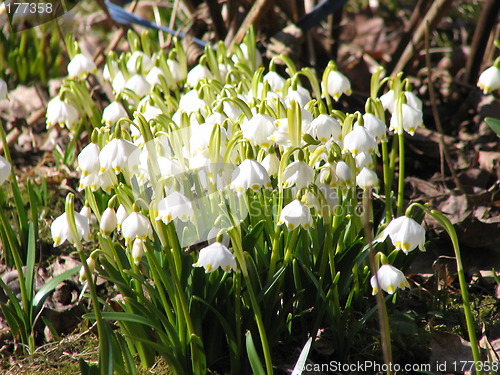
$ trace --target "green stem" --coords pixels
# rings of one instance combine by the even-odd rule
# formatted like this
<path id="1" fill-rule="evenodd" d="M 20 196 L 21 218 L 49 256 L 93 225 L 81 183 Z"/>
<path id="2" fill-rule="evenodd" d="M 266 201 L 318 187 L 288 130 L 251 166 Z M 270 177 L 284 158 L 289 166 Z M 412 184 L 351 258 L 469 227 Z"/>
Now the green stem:
<path id="1" fill-rule="evenodd" d="M 286 265 L 290 262 L 291 262 L 293 255 L 293 249 L 295 248 L 300 230 L 300 227 L 298 227 L 292 231 L 292 235 L 290 239 L 287 247 L 285 252 L 284 263 Z"/>
<path id="2" fill-rule="evenodd" d="M 404 131 L 400 131 L 398 134 L 399 148 L 399 163 L 398 182 L 398 186 L 397 209 L 397 217 L 401 216 L 403 211 L 404 195 L 404 189 L 405 167 L 405 159 L 404 136 Z"/>
<path id="3" fill-rule="evenodd" d="M 389 164 L 388 147 L 387 142 L 382 142 L 381 147 L 382 147 L 383 169 L 384 188 L 385 198 L 385 219 L 386 223 L 389 223 L 392 217 L 392 191 L 391 186 L 392 182 L 390 165 Z"/>
<path id="4" fill-rule="evenodd" d="M 112 366 L 114 365 L 109 361 L 110 357 L 110 351 L 109 338 L 106 332 L 99 304 L 96 288 L 92 277 L 92 273 L 89 268 L 86 260 L 86 256 L 77 231 L 74 214 L 74 195 L 71 193 L 67 194 L 65 209 L 68 223 L 76 249 L 85 272 L 85 274 L 92 303 L 94 307 L 95 316 L 99 339 L 99 348 L 100 346 L 99 359 L 100 367 L 102 375 L 108 375 L 113 373 Z"/>
<path id="5" fill-rule="evenodd" d="M 246 284 L 248 293 L 253 310 L 261 341 L 262 349 L 264 354 L 264 358 L 266 366 L 267 375 L 273 375 L 273 369 L 270 350 L 267 338 L 265 327 L 263 322 L 262 315 L 248 271 L 243 250 L 241 246 L 241 236 L 237 229 L 233 228 L 230 232 L 232 239 L 233 248 Z"/>
<path id="6" fill-rule="evenodd" d="M 450 237 L 454 250 L 461 293 L 463 301 L 463 306 L 467 329 L 473 357 L 476 368 L 476 374 L 481 375 L 483 374 L 480 365 L 483 363 L 477 339 L 474 320 L 470 306 L 470 301 L 461 257 L 460 248 L 457 235 L 454 227 L 447 217 L 437 210 L 430 210 L 426 207 L 418 203 L 413 203 L 408 209 L 410 212 L 413 206 L 417 206 L 437 220 L 444 228 Z"/>

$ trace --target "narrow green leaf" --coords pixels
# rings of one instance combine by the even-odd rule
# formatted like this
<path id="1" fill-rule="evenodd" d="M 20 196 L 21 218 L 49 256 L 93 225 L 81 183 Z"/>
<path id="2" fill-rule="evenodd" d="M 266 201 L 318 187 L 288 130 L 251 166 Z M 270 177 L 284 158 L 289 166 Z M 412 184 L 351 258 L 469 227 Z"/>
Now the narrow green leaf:
<path id="1" fill-rule="evenodd" d="M 490 118 L 492 117 L 487 117 L 486 119 L 485 117 L 485 122 L 489 125 L 492 130 L 495 131 L 498 136 L 500 136 L 500 119 Z"/>
<path id="2" fill-rule="evenodd" d="M 48 294 L 54 290 L 58 285 L 69 277 L 75 274 L 80 270 L 81 266 L 77 266 L 60 274 L 55 277 L 43 285 L 38 291 L 35 295 L 33 299 L 32 306 L 35 307 L 35 316 L 41 308 L 44 301 Z"/>
<path id="3" fill-rule="evenodd" d="M 35 231 L 34 224 L 32 221 L 29 225 L 27 254 L 25 275 L 27 294 L 28 298 L 32 298 L 34 285 L 35 265 L 36 252 Z M 23 301 L 27 307 L 31 301 Z"/>
<path id="4" fill-rule="evenodd" d="M 265 375 L 265 371 L 261 363 L 260 359 L 258 355 L 253 341 L 252 336 L 250 331 L 247 331 L 245 335 L 246 337 L 246 345 L 248 358 L 254 375 Z"/>
<path id="5" fill-rule="evenodd" d="M 304 346 L 298 359 L 293 371 L 291 375 L 301 375 L 305 367 L 306 361 L 311 347 L 312 341 L 312 337 L 310 337 Z"/>

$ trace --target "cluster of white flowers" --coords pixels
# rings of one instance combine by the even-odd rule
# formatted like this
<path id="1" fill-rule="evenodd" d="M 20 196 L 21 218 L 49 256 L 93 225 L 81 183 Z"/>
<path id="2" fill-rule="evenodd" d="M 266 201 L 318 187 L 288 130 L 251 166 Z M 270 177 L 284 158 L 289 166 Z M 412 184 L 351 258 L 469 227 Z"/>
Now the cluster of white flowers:
<path id="1" fill-rule="evenodd" d="M 102 127 L 94 129 L 91 142 L 78 154 L 78 168 L 81 172 L 80 189 L 102 190 L 115 195 L 120 184 L 127 184 L 136 194 L 131 201 L 139 198 L 148 205 L 147 213 L 138 209 L 126 210 L 122 204 L 116 212 L 110 207 L 100 217 L 100 232 L 107 237 L 117 230 L 130 248 L 134 263 L 139 263 L 144 251 L 144 242 L 158 226 L 174 222 L 180 226 L 179 238 L 192 231 L 206 234 L 215 224 L 224 220 L 219 216 L 210 215 L 214 208 L 231 202 L 238 209 L 245 194 L 257 194 L 271 188 L 290 191 L 273 221 L 287 230 L 308 229 L 321 215 L 332 214 L 342 195 L 359 189 L 377 188 L 379 183 L 375 168 L 380 142 L 387 142 L 387 126 L 379 111 L 372 113 L 343 114 L 326 107 L 323 101 L 300 84 L 299 73 L 288 70 L 290 77 L 286 78 L 275 71 L 273 61 L 269 73 L 263 74 L 264 67 L 254 72 L 241 69 L 242 65 L 259 67 L 262 60 L 255 46 L 239 45 L 238 55 L 228 55 L 222 47 L 212 54 L 206 54 L 195 67 L 188 72 L 184 55 L 178 46 L 167 56 L 161 53 L 148 54 L 138 51 L 108 59 L 102 75 L 110 84 L 116 97 L 102 112 Z M 404 92 L 404 101 L 392 90 L 379 99 L 380 107 L 392 113 L 391 128 L 399 132 L 405 130 L 412 134 L 422 123 L 421 103 L 411 91 Z M 236 261 L 226 245 L 216 242 L 201 250 L 196 266 L 203 266 L 208 273 L 220 267 L 226 271 L 237 269 Z M 326 70 L 321 83 L 313 82 L 312 86 L 336 101 L 352 92 L 349 81 L 335 66 Z M 73 105 L 58 96 L 51 101 L 47 113 L 47 124 L 74 125 L 81 117 Z M 81 54 L 69 63 L 68 71 L 73 80 L 95 72 L 95 65 Z M 414 230 L 401 222 L 399 230 L 387 231 L 396 247 L 406 252 L 412 250 L 414 240 L 401 233 Z M 55 246 L 72 237 L 61 228 L 65 220 L 62 216 L 53 223 Z M 86 237 L 89 232 L 88 224 L 76 213 L 79 235 Z M 202 200 L 202 196 L 218 197 L 218 202 Z M 203 222 L 212 224 L 209 228 L 192 228 Z M 253 55 L 256 61 L 247 61 Z"/>

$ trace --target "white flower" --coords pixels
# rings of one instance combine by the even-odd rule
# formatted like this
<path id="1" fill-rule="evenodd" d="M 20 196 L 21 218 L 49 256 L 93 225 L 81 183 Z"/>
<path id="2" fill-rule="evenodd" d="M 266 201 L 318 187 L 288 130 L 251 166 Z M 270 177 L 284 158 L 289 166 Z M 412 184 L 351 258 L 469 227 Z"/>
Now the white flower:
<path id="1" fill-rule="evenodd" d="M 102 120 L 106 125 L 110 126 L 115 124 L 119 120 L 123 118 L 128 118 L 128 114 L 122 104 L 118 102 L 111 102 L 103 111 L 102 116 Z"/>
<path id="2" fill-rule="evenodd" d="M 125 85 L 125 89 L 129 89 L 130 90 L 136 94 L 141 98 L 145 96 L 150 92 L 151 88 L 151 86 L 142 75 L 136 74 L 135 74 L 127 81 Z"/>
<path id="3" fill-rule="evenodd" d="M 285 103 L 287 107 L 291 107 L 292 103 L 292 101 L 294 101 L 298 103 L 301 109 L 305 107 L 306 105 L 311 99 L 309 92 L 305 91 L 292 90 L 290 89 L 287 94 L 286 98 L 285 99 Z"/>
<path id="4" fill-rule="evenodd" d="M 371 170 L 374 166 L 373 158 L 372 154 L 371 154 L 364 152 L 357 155 L 356 154 L 355 160 L 356 166 L 356 170 L 359 171 L 365 167 Z"/>
<path id="5" fill-rule="evenodd" d="M 369 187 L 377 187 L 378 185 L 378 178 L 375 172 L 365 167 L 361 170 L 361 171 L 356 177 L 356 182 L 359 187 L 365 190 Z"/>
<path id="6" fill-rule="evenodd" d="M 132 256 L 134 264 L 137 265 L 139 264 L 144 254 L 144 243 L 141 239 L 137 238 L 136 238 L 133 243 L 132 250 Z"/>
<path id="7" fill-rule="evenodd" d="M 118 70 L 119 72 L 118 62 L 114 60 L 112 60 L 109 66 L 107 63 L 104 65 L 103 72 L 103 77 L 105 81 L 111 82 L 115 76 L 117 72 Z"/>
<path id="8" fill-rule="evenodd" d="M 403 127 L 401 127 L 398 120 L 397 111 L 395 111 L 391 118 L 390 123 L 390 129 L 395 130 L 398 134 L 403 132 L 403 129 L 413 136 L 417 127 L 423 127 L 423 114 L 421 110 L 416 109 L 411 106 L 407 104 L 402 104 L 402 115 Z"/>
<path id="9" fill-rule="evenodd" d="M 340 161 L 336 164 L 335 169 L 335 174 L 337 178 L 340 182 L 344 182 L 346 183 L 350 181 L 351 179 L 351 170 L 347 163 L 343 161 Z"/>
<path id="10" fill-rule="evenodd" d="M 118 208 L 116 213 L 117 223 L 117 227 L 120 231 L 123 222 L 128 216 L 128 214 L 123 204 L 120 204 Z"/>
<path id="11" fill-rule="evenodd" d="M 121 226 L 122 233 L 125 240 L 126 245 L 131 241 L 137 238 L 144 241 L 148 237 L 152 236 L 152 228 L 150 222 L 148 218 L 142 214 L 137 212 L 132 212 L 123 222 Z"/>
<path id="12" fill-rule="evenodd" d="M 404 274 L 399 270 L 391 265 L 387 264 L 382 264 L 377 272 L 377 278 L 373 275 L 370 281 L 372 288 L 372 294 L 374 295 L 378 292 L 377 279 L 380 287 L 389 294 L 393 294 L 398 288 L 404 289 L 408 287 L 409 289 L 409 284 Z"/>
<path id="13" fill-rule="evenodd" d="M 294 200 L 283 208 L 280 214 L 278 224 L 285 224 L 290 231 L 300 226 L 306 229 L 312 225 L 312 217 L 310 213 L 310 210 L 305 204 L 298 200 Z"/>
<path id="14" fill-rule="evenodd" d="M 116 229 L 117 225 L 117 218 L 116 213 L 114 209 L 108 207 L 103 213 L 101 217 L 100 228 L 102 234 L 104 238 L 106 238 Z"/>
<path id="15" fill-rule="evenodd" d="M 274 71 L 269 71 L 263 78 L 264 82 L 268 82 L 272 91 L 277 92 L 281 92 L 283 88 L 284 84 L 286 80 L 276 72 Z"/>
<path id="16" fill-rule="evenodd" d="M 131 75 L 139 73 L 144 72 L 144 73 L 149 71 L 153 68 L 154 64 L 151 58 L 141 51 L 134 51 L 127 62 L 126 67 Z M 138 62 L 139 58 L 141 61 L 141 69 L 137 69 L 138 67 Z"/>
<path id="17" fill-rule="evenodd" d="M 327 88 L 323 87 L 323 91 L 326 91 L 329 95 L 333 97 L 337 102 L 342 94 L 350 95 L 352 91 L 351 92 L 351 87 L 350 82 L 347 77 L 338 71 L 333 70 L 329 72 L 327 79 Z"/>
<path id="18" fill-rule="evenodd" d="M 226 272 L 234 271 L 238 271 L 235 258 L 229 249 L 223 244 L 219 242 L 214 242 L 214 243 L 201 249 L 199 255 L 198 261 L 192 265 L 195 267 L 203 267 L 206 273 L 213 272 L 219 267 Z"/>
<path id="19" fill-rule="evenodd" d="M 10 163 L 4 157 L 0 156 L 0 185 L 2 185 L 9 177 L 11 173 L 12 167 Z"/>
<path id="20" fill-rule="evenodd" d="M 157 84 L 161 84 L 160 76 L 162 76 L 165 78 L 166 82 L 167 80 L 164 73 L 160 68 L 155 66 L 149 72 L 146 76 L 146 81 L 152 86 L 156 85 Z"/>
<path id="21" fill-rule="evenodd" d="M 275 153 L 271 153 L 273 154 L 267 154 L 264 158 L 261 163 L 262 165 L 266 170 L 269 176 L 276 176 L 279 170 L 279 166 L 280 162 L 279 159 Z"/>
<path id="22" fill-rule="evenodd" d="M 194 214 L 192 203 L 186 196 L 179 192 L 174 191 L 166 197 L 162 199 L 158 202 L 158 215 L 155 220 L 162 220 L 166 224 L 177 218 L 185 222 L 189 220 L 193 220 Z"/>
<path id="23" fill-rule="evenodd" d="M 344 137 L 343 146 L 343 151 L 348 151 L 354 156 L 362 152 L 372 153 L 376 151 L 377 145 L 376 140 L 372 133 L 371 133 L 362 126 L 354 125 L 352 130 Z"/>
<path id="24" fill-rule="evenodd" d="M 270 116 L 262 114 L 256 114 L 249 120 L 245 120 L 241 125 L 241 129 L 245 138 L 255 145 L 258 145 L 265 148 L 269 147 L 272 144 L 268 138 L 272 135 L 276 128 L 273 123 L 273 120 Z"/>
<path id="25" fill-rule="evenodd" d="M 128 160 L 134 152 L 138 151 L 138 147 L 129 141 L 119 138 L 114 138 L 105 146 L 104 146 L 99 155 L 100 170 L 99 171 L 101 174 L 110 169 L 114 170 L 117 175 L 122 169 L 127 169 L 132 170 L 134 166 L 128 164 L 134 164 Z"/>
<path id="26" fill-rule="evenodd" d="M 75 55 L 69 63 L 67 67 L 69 78 L 73 78 L 77 77 L 84 78 L 89 74 L 94 74 L 97 72 L 97 68 L 93 60 L 86 56 L 80 53 L 80 54 Z"/>
<path id="27" fill-rule="evenodd" d="M 376 139 L 383 141 L 387 141 L 387 128 L 386 124 L 377 117 L 371 113 L 367 113 L 363 115 L 364 128 L 374 135 Z"/>
<path id="28" fill-rule="evenodd" d="M 0 78 L 0 100 L 2 100 L 8 97 L 8 89 L 7 84 L 4 80 Z"/>
<path id="29" fill-rule="evenodd" d="M 112 170 L 108 170 L 101 174 L 99 172 L 95 172 L 85 175 L 82 174 L 78 190 L 80 191 L 88 187 L 94 192 L 100 188 L 110 195 L 112 187 L 116 185 L 117 181 L 115 174 Z"/>
<path id="30" fill-rule="evenodd" d="M 168 67 L 175 81 L 178 82 L 182 81 L 182 80 L 186 79 L 186 76 L 181 66 L 176 60 L 168 59 L 167 62 Z"/>
<path id="31" fill-rule="evenodd" d="M 91 274 L 95 271 L 96 263 L 94 258 L 93 257 L 89 257 L 86 261 L 88 267 Z M 82 266 L 79 272 L 79 279 L 82 283 L 86 281 L 87 279 L 85 268 Z"/>
<path id="32" fill-rule="evenodd" d="M 340 123 L 334 118 L 325 114 L 321 114 L 313 120 L 310 125 L 309 134 L 316 139 L 323 143 L 325 143 L 333 138 L 336 141 L 340 140 L 342 129 Z"/>
<path id="33" fill-rule="evenodd" d="M 75 240 L 70 232 L 67 215 L 68 214 L 64 213 L 54 220 L 51 226 L 51 232 L 54 243 L 54 247 L 59 246 L 67 240 L 74 244 Z M 77 212 L 74 212 L 75 223 L 78 237 L 79 239 L 90 240 L 90 232 L 89 219 L 85 216 Z"/>
<path id="34" fill-rule="evenodd" d="M 246 159 L 233 171 L 230 186 L 235 189 L 238 193 L 242 193 L 249 189 L 256 191 L 260 189 L 263 186 L 270 188 L 271 186 L 270 178 L 267 171 L 261 164 L 254 160 Z"/>
<path id="35" fill-rule="evenodd" d="M 492 66 L 482 72 L 478 80 L 478 86 L 483 90 L 484 94 L 488 94 L 497 90 L 500 90 L 500 69 L 496 66 Z"/>
<path id="36" fill-rule="evenodd" d="M 126 81 L 124 76 L 122 72 L 120 71 L 118 71 L 114 77 L 112 81 L 112 88 L 115 93 L 119 93 L 122 92 L 126 85 Z"/>
<path id="37" fill-rule="evenodd" d="M 401 250 L 406 254 L 413 250 L 418 246 L 421 251 L 424 251 L 425 235 L 425 229 L 413 219 L 405 216 L 402 216 L 391 221 L 381 234 L 381 238 L 384 239 L 389 235 L 393 244 L 397 250 Z"/>
<path id="38" fill-rule="evenodd" d="M 89 143 L 84 149 L 83 148 L 77 158 L 78 164 L 77 168 L 82 171 L 82 176 L 87 176 L 87 175 L 99 172 L 100 167 L 99 158 L 100 150 L 98 145 L 94 143 Z"/>
<path id="39" fill-rule="evenodd" d="M 203 99 L 200 98 L 198 92 L 193 89 L 182 95 L 179 101 L 179 109 L 183 111 L 188 114 L 195 112 L 204 107 L 206 103 Z"/>
<path id="40" fill-rule="evenodd" d="M 379 98 L 381 102 L 384 109 L 389 111 L 391 114 L 395 112 L 396 99 L 394 90 L 390 90 Z M 414 93 L 409 91 L 405 91 L 404 94 L 405 94 L 406 102 L 409 105 L 413 108 L 418 110 L 422 110 L 422 102 Z"/>
<path id="41" fill-rule="evenodd" d="M 51 127 L 57 123 L 62 126 L 71 127 L 77 123 L 79 119 L 79 114 L 76 108 L 72 105 L 68 103 L 61 101 L 60 97 L 56 96 L 50 101 L 47 106 L 46 121 L 47 127 Z"/>
<path id="42" fill-rule="evenodd" d="M 186 84 L 189 86 L 195 88 L 198 83 L 199 82 L 204 79 L 212 79 L 213 77 L 212 73 L 210 71 L 206 66 L 198 64 L 190 70 L 187 76 Z"/>
<path id="43" fill-rule="evenodd" d="M 295 185 L 299 189 L 306 187 L 314 180 L 314 170 L 308 165 L 302 161 L 294 161 L 285 168 L 283 175 L 284 186 L 287 187 Z"/>

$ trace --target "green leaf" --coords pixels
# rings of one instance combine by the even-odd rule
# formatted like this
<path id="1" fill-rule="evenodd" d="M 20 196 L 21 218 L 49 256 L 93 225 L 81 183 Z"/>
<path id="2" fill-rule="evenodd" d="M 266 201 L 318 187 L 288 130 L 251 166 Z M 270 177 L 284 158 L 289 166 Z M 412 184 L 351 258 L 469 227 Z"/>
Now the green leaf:
<path id="1" fill-rule="evenodd" d="M 248 251 L 249 249 L 253 249 L 259 238 L 264 228 L 265 224 L 265 220 L 261 220 L 254 226 L 253 227 L 251 231 L 245 236 L 242 242 L 242 247 Z"/>
<path id="2" fill-rule="evenodd" d="M 255 346 L 253 342 L 252 336 L 250 331 L 247 331 L 245 335 L 246 335 L 246 343 L 247 353 L 250 363 L 254 375 L 265 375 L 265 373 L 264 368 L 263 368 L 256 350 Z"/>
<path id="3" fill-rule="evenodd" d="M 305 366 L 310 349 L 312 342 L 312 337 L 310 337 L 304 346 L 299 357 L 292 373 L 292 375 L 301 375 Z"/>
<path id="4" fill-rule="evenodd" d="M 498 136 L 500 136 L 500 119 L 490 118 L 492 117 L 487 117 L 486 119 L 485 117 L 485 122 L 489 125 L 492 130 L 495 131 Z"/>
<path id="5" fill-rule="evenodd" d="M 80 270 L 81 266 L 77 266 L 58 275 L 46 283 L 40 288 L 36 294 L 33 299 L 32 306 L 35 307 L 35 315 L 41 310 L 42 305 L 49 293 L 53 291 L 59 284 L 71 276 L 75 275 Z"/>

